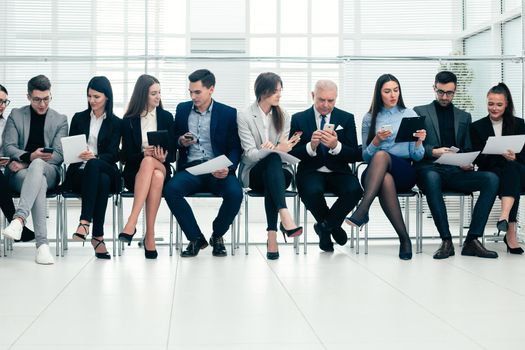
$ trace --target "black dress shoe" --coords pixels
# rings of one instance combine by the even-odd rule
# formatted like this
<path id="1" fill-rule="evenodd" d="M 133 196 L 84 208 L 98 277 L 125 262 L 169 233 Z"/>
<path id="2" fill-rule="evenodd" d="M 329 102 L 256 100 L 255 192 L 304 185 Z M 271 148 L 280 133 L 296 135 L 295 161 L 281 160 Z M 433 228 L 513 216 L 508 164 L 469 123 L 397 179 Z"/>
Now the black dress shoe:
<path id="1" fill-rule="evenodd" d="M 346 243 L 348 239 L 347 233 L 346 232 L 343 228 L 339 226 L 339 227 L 332 228 L 331 233 L 332 236 L 338 245 L 344 246 Z"/>
<path id="2" fill-rule="evenodd" d="M 269 243 L 267 239 L 267 253 L 266 255 L 268 260 L 277 260 L 279 257 L 279 253 L 278 249 L 276 252 L 269 252 L 268 249 Z"/>
<path id="3" fill-rule="evenodd" d="M 223 238 L 222 236 L 217 238 L 212 235 L 210 238 L 210 244 L 213 248 L 212 253 L 212 255 L 218 257 L 222 257 L 227 256 L 227 252 L 225 247 L 224 244 Z"/>
<path id="4" fill-rule="evenodd" d="M 327 252 L 334 252 L 333 243 L 330 237 L 330 231 L 327 230 L 325 225 L 322 223 L 317 223 L 315 224 L 314 225 L 314 229 L 316 233 L 319 237 L 319 248 L 324 251 Z"/>
<path id="5" fill-rule="evenodd" d="M 451 256 L 455 255 L 454 247 L 451 239 L 446 239 L 442 241 L 441 245 L 438 250 L 437 249 L 432 258 L 437 259 L 445 259 Z"/>
<path id="6" fill-rule="evenodd" d="M 407 238 L 400 239 L 399 256 L 400 260 L 410 260 L 412 257 L 412 248 L 411 241 L 409 237 L 405 237 Z"/>
<path id="7" fill-rule="evenodd" d="M 461 254 L 465 256 L 474 256 L 484 258 L 498 258 L 497 252 L 488 250 L 476 239 L 472 239 L 474 240 L 465 241 Z"/>
<path id="8" fill-rule="evenodd" d="M 186 249 L 181 253 L 181 257 L 194 257 L 198 255 L 200 249 L 205 249 L 208 245 L 208 243 L 203 235 L 197 239 L 189 242 L 189 243 Z"/>
<path id="9" fill-rule="evenodd" d="M 24 226 L 22 232 L 20 240 L 15 240 L 15 242 L 29 242 L 35 239 L 35 235 L 33 231 Z"/>

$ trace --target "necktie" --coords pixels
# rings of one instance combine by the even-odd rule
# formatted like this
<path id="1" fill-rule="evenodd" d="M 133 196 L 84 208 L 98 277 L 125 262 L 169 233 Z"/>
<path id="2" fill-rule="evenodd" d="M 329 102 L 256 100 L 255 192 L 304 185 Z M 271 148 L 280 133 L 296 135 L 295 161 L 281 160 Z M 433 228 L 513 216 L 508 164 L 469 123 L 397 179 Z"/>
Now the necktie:
<path id="1" fill-rule="evenodd" d="M 320 115 L 321 119 L 320 126 L 320 130 L 323 130 L 326 123 L 326 115 Z M 328 147 L 322 144 L 319 145 L 322 155 L 325 157 L 328 151 Z"/>

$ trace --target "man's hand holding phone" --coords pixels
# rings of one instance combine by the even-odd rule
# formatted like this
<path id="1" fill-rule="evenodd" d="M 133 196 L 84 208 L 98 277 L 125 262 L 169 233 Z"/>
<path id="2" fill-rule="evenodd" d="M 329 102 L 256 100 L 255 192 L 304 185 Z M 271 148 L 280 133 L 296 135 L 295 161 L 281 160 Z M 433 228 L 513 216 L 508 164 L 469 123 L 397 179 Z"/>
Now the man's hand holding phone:
<path id="1" fill-rule="evenodd" d="M 183 147 L 187 147 L 193 144 L 197 143 L 197 141 L 195 137 L 191 132 L 188 132 L 179 137 L 179 144 L 183 146 Z"/>
<path id="2" fill-rule="evenodd" d="M 30 160 L 32 161 L 38 158 L 43 159 L 41 160 L 47 161 L 51 160 L 53 155 L 53 150 L 54 149 L 45 147 L 43 148 L 39 148 L 30 154 Z"/>
<path id="3" fill-rule="evenodd" d="M 335 125 L 333 124 L 329 123 L 325 124 L 322 131 L 320 131 L 321 134 L 320 143 L 331 149 L 334 149 L 337 145 L 338 141 L 337 134 L 335 131 Z"/>

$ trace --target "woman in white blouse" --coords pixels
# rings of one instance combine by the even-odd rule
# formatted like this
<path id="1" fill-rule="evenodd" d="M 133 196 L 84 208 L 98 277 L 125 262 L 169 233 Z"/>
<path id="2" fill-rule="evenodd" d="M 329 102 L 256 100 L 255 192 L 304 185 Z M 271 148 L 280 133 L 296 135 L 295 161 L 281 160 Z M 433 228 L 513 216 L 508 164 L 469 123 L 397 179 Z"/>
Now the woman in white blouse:
<path id="1" fill-rule="evenodd" d="M 290 127 L 290 117 L 279 105 L 282 87 L 282 80 L 277 74 L 270 72 L 259 74 L 256 80 L 254 88 L 257 100 L 245 111 L 238 114 L 238 129 L 242 147 L 244 151 L 241 161 L 240 176 L 243 186 L 248 187 L 255 191 L 264 193 L 268 240 L 267 245 L 267 258 L 271 260 L 278 259 L 279 255 L 276 237 L 278 215 L 281 221 L 280 229 L 284 237 L 295 237 L 302 234 L 302 227 L 297 227 L 286 205 L 285 192 L 293 177 L 293 173 L 290 165 L 282 163 L 280 156 L 276 153 L 264 155 L 259 151 L 262 149 L 275 150 L 288 153 L 299 141 L 299 135 L 288 139 Z"/>
<path id="2" fill-rule="evenodd" d="M 147 135 L 148 131 L 170 130 L 173 123 L 173 115 L 162 108 L 160 85 L 159 81 L 155 77 L 144 74 L 139 77 L 137 81 L 122 123 L 122 160 L 125 164 L 123 172 L 124 183 L 127 189 L 134 192 L 134 199 L 131 213 L 125 226 L 119 236 L 119 240 L 130 244 L 136 231 L 136 226 L 141 209 L 145 203 L 146 217 L 146 232 L 144 241 L 145 257 L 149 259 L 154 259 L 158 256 L 155 246 L 154 226 L 162 195 L 163 186 L 171 175 L 170 164 L 174 155 L 168 155 L 168 150 L 149 145 Z"/>

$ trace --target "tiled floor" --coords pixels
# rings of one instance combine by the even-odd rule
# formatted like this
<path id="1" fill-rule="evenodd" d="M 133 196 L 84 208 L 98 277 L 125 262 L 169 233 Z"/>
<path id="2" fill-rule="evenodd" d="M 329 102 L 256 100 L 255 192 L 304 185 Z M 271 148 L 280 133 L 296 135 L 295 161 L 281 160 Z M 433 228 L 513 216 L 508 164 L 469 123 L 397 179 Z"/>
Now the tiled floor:
<path id="1" fill-rule="evenodd" d="M 425 242 L 423 254 L 416 255 L 410 262 L 397 259 L 397 244 L 383 241 L 371 243 L 369 255 L 357 254 L 349 246 L 337 247 L 333 254 L 321 253 L 316 245 L 310 245 L 308 254 L 295 255 L 291 246 L 281 246 L 279 261 L 266 261 L 264 245 L 252 246 L 247 257 L 242 247 L 235 256 L 213 258 L 209 247 L 192 260 L 169 255 L 166 247 L 159 248 L 159 259 L 147 262 L 137 245 L 127 248 L 124 255 L 108 261 L 94 259 L 90 248 L 71 243 L 69 251 L 52 266 L 40 266 L 34 263 L 34 248 L 30 245 L 19 245 L 5 258 L 0 258 L 0 349 L 127 349 L 393 349 L 500 349 L 523 348 L 523 321 L 525 317 L 525 290 L 524 257 L 505 254 L 503 243 L 487 243 L 501 254 L 498 260 L 485 260 L 458 255 L 443 261 L 434 261 L 431 256 L 437 245 Z"/>

